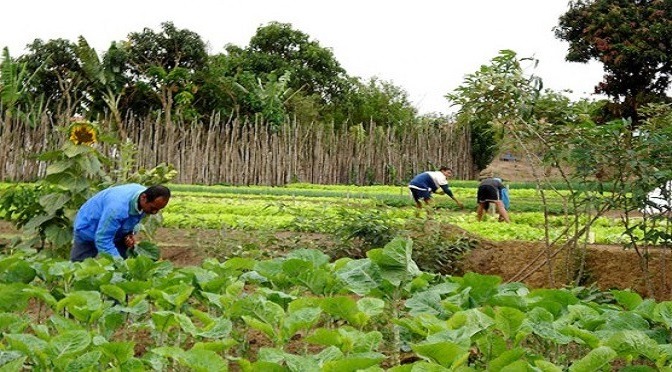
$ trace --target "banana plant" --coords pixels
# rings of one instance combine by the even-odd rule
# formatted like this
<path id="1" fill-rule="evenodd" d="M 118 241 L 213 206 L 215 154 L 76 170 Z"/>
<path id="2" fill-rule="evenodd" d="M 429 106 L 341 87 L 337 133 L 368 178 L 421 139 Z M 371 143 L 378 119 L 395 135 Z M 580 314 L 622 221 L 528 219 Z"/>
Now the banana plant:
<path id="1" fill-rule="evenodd" d="M 112 114 L 114 129 L 118 132 L 120 140 L 126 138 L 126 134 L 122 126 L 122 117 L 119 108 L 119 103 L 124 93 L 124 86 L 118 80 L 120 74 L 105 66 L 104 62 L 100 60 L 95 50 L 88 43 L 84 37 L 80 36 L 78 42 L 75 52 L 82 65 L 82 72 L 93 88 L 95 93 L 100 94 L 102 99 Z"/>
<path id="2" fill-rule="evenodd" d="M 27 98 L 27 92 L 30 86 L 30 82 L 43 66 L 44 64 L 37 69 L 29 77 L 25 62 L 21 64 L 14 61 L 10 56 L 9 49 L 5 47 L 2 54 L 2 62 L 0 66 L 0 105 L 3 109 L 7 118 L 13 117 L 19 103 L 23 100 Z"/>

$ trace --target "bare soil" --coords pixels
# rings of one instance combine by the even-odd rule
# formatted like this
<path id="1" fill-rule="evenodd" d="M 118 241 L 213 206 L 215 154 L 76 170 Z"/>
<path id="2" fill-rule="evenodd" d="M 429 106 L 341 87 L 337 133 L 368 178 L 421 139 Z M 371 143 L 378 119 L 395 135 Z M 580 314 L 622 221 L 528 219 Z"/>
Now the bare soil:
<path id="1" fill-rule="evenodd" d="M 482 172 L 486 174 L 504 179 L 505 181 L 526 182 L 532 182 L 536 180 L 535 173 L 536 171 L 538 177 L 556 178 L 560 179 L 560 172 L 556 169 L 533 169 L 527 161 L 522 157 L 515 155 L 515 160 L 504 161 L 501 156 L 493 160 L 491 164 Z"/>

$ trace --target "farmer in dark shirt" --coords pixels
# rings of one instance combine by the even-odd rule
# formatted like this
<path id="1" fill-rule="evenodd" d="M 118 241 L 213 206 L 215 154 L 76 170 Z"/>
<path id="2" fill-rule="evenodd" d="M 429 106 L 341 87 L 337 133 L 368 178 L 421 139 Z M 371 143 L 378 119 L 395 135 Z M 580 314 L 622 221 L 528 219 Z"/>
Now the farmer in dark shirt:
<path id="1" fill-rule="evenodd" d="M 507 210 L 501 197 L 502 191 L 505 187 L 499 178 L 483 178 L 479 185 L 477 193 L 477 201 L 478 205 L 477 210 L 477 220 L 481 221 L 485 211 L 489 209 L 490 203 L 494 203 L 501 220 L 499 221 L 510 222 Z"/>

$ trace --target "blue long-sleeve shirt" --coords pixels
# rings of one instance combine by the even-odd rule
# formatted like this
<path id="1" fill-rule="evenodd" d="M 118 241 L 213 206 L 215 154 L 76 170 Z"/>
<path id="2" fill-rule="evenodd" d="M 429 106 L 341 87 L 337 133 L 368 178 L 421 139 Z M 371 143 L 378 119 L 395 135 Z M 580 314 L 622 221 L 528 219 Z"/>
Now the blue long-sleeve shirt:
<path id="1" fill-rule="evenodd" d="M 83 242 L 94 242 L 98 252 L 106 253 L 119 258 L 120 254 L 115 246 L 114 241 L 122 238 L 133 231 L 144 215 L 138 205 L 138 197 L 147 188 L 139 184 L 128 184 L 108 188 L 99 192 L 84 203 L 77 213 L 74 224 L 74 236 L 76 241 Z"/>

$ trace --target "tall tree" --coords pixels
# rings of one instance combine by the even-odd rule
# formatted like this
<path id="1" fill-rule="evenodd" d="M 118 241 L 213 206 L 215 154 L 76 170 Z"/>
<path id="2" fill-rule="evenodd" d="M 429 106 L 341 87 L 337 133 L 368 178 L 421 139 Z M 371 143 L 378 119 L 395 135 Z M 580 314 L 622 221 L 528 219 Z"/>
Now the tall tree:
<path id="1" fill-rule="evenodd" d="M 161 24 L 162 32 L 156 32 L 146 27 L 142 32 L 133 32 L 128 35 L 128 67 L 135 87 L 129 93 L 133 94 L 131 105 L 142 109 L 152 109 L 143 106 L 147 97 L 156 99 L 160 102 L 166 122 L 170 122 L 177 102 L 188 105 L 193 101 L 193 92 L 198 89 L 194 82 L 194 76 L 206 66 L 208 56 L 205 43 L 197 33 L 184 29 L 177 29 L 172 22 L 166 22 Z"/>
<path id="2" fill-rule="evenodd" d="M 352 89 L 349 95 L 348 104 L 338 108 L 342 111 L 344 108 L 348 110 L 346 122 L 350 124 L 367 124 L 373 122 L 380 126 L 401 127 L 414 124 L 416 121 L 417 111 L 411 104 L 408 97 L 408 93 L 402 88 L 393 84 L 392 82 L 384 81 L 376 77 L 371 77 L 366 84 L 357 80 Z"/>
<path id="3" fill-rule="evenodd" d="M 670 85 L 670 76 L 672 72 L 672 2 L 667 0 L 576 0 L 569 3 L 569 9 L 559 20 L 559 24 L 555 29 L 556 37 L 570 43 L 566 60 L 576 62 L 585 62 L 596 60 L 602 63 L 605 71 L 604 80 L 596 86 L 595 91 L 609 96 L 613 101 L 612 114 L 617 117 L 631 118 L 635 126 L 639 122 L 638 107 L 650 102 L 659 102 L 668 100 L 666 93 Z"/>
<path id="4" fill-rule="evenodd" d="M 46 101 L 46 106 L 52 115 L 59 115 L 65 118 L 81 113 L 81 104 L 84 97 L 82 86 L 84 82 L 80 63 L 75 52 L 76 44 L 64 39 L 53 39 L 46 42 L 37 39 L 27 46 L 28 52 L 17 59 L 18 62 L 24 64 L 30 73 L 34 75 L 29 88 L 34 95 L 43 95 Z"/>
<path id="5" fill-rule="evenodd" d="M 314 97 L 316 101 L 324 106 L 340 102 L 344 99 L 346 93 L 349 88 L 347 74 L 335 57 L 330 49 L 321 46 L 318 41 L 311 40 L 307 34 L 292 28 L 291 24 L 272 22 L 267 25 L 258 28 L 256 33 L 251 39 L 248 47 L 244 48 L 229 45 L 226 50 L 231 64 L 231 69 L 240 77 L 239 82 L 249 90 L 260 81 L 269 81 L 267 75 L 282 76 L 288 71 L 292 77 L 288 82 L 288 88 L 304 97 Z M 251 74 L 254 78 L 245 77 L 244 74 Z"/>
<path id="6" fill-rule="evenodd" d="M 471 130 L 471 136 L 473 163 L 477 171 L 483 170 L 491 163 L 498 151 L 506 128 L 523 121 L 529 120 L 532 116 L 535 103 L 540 93 L 542 82 L 538 77 L 525 75 L 515 52 L 508 50 L 502 50 L 499 55 L 492 59 L 490 65 L 484 65 L 477 71 L 466 76 L 462 85 L 453 92 L 445 96 L 453 105 L 458 106 L 457 121 L 462 125 L 467 125 Z"/>

